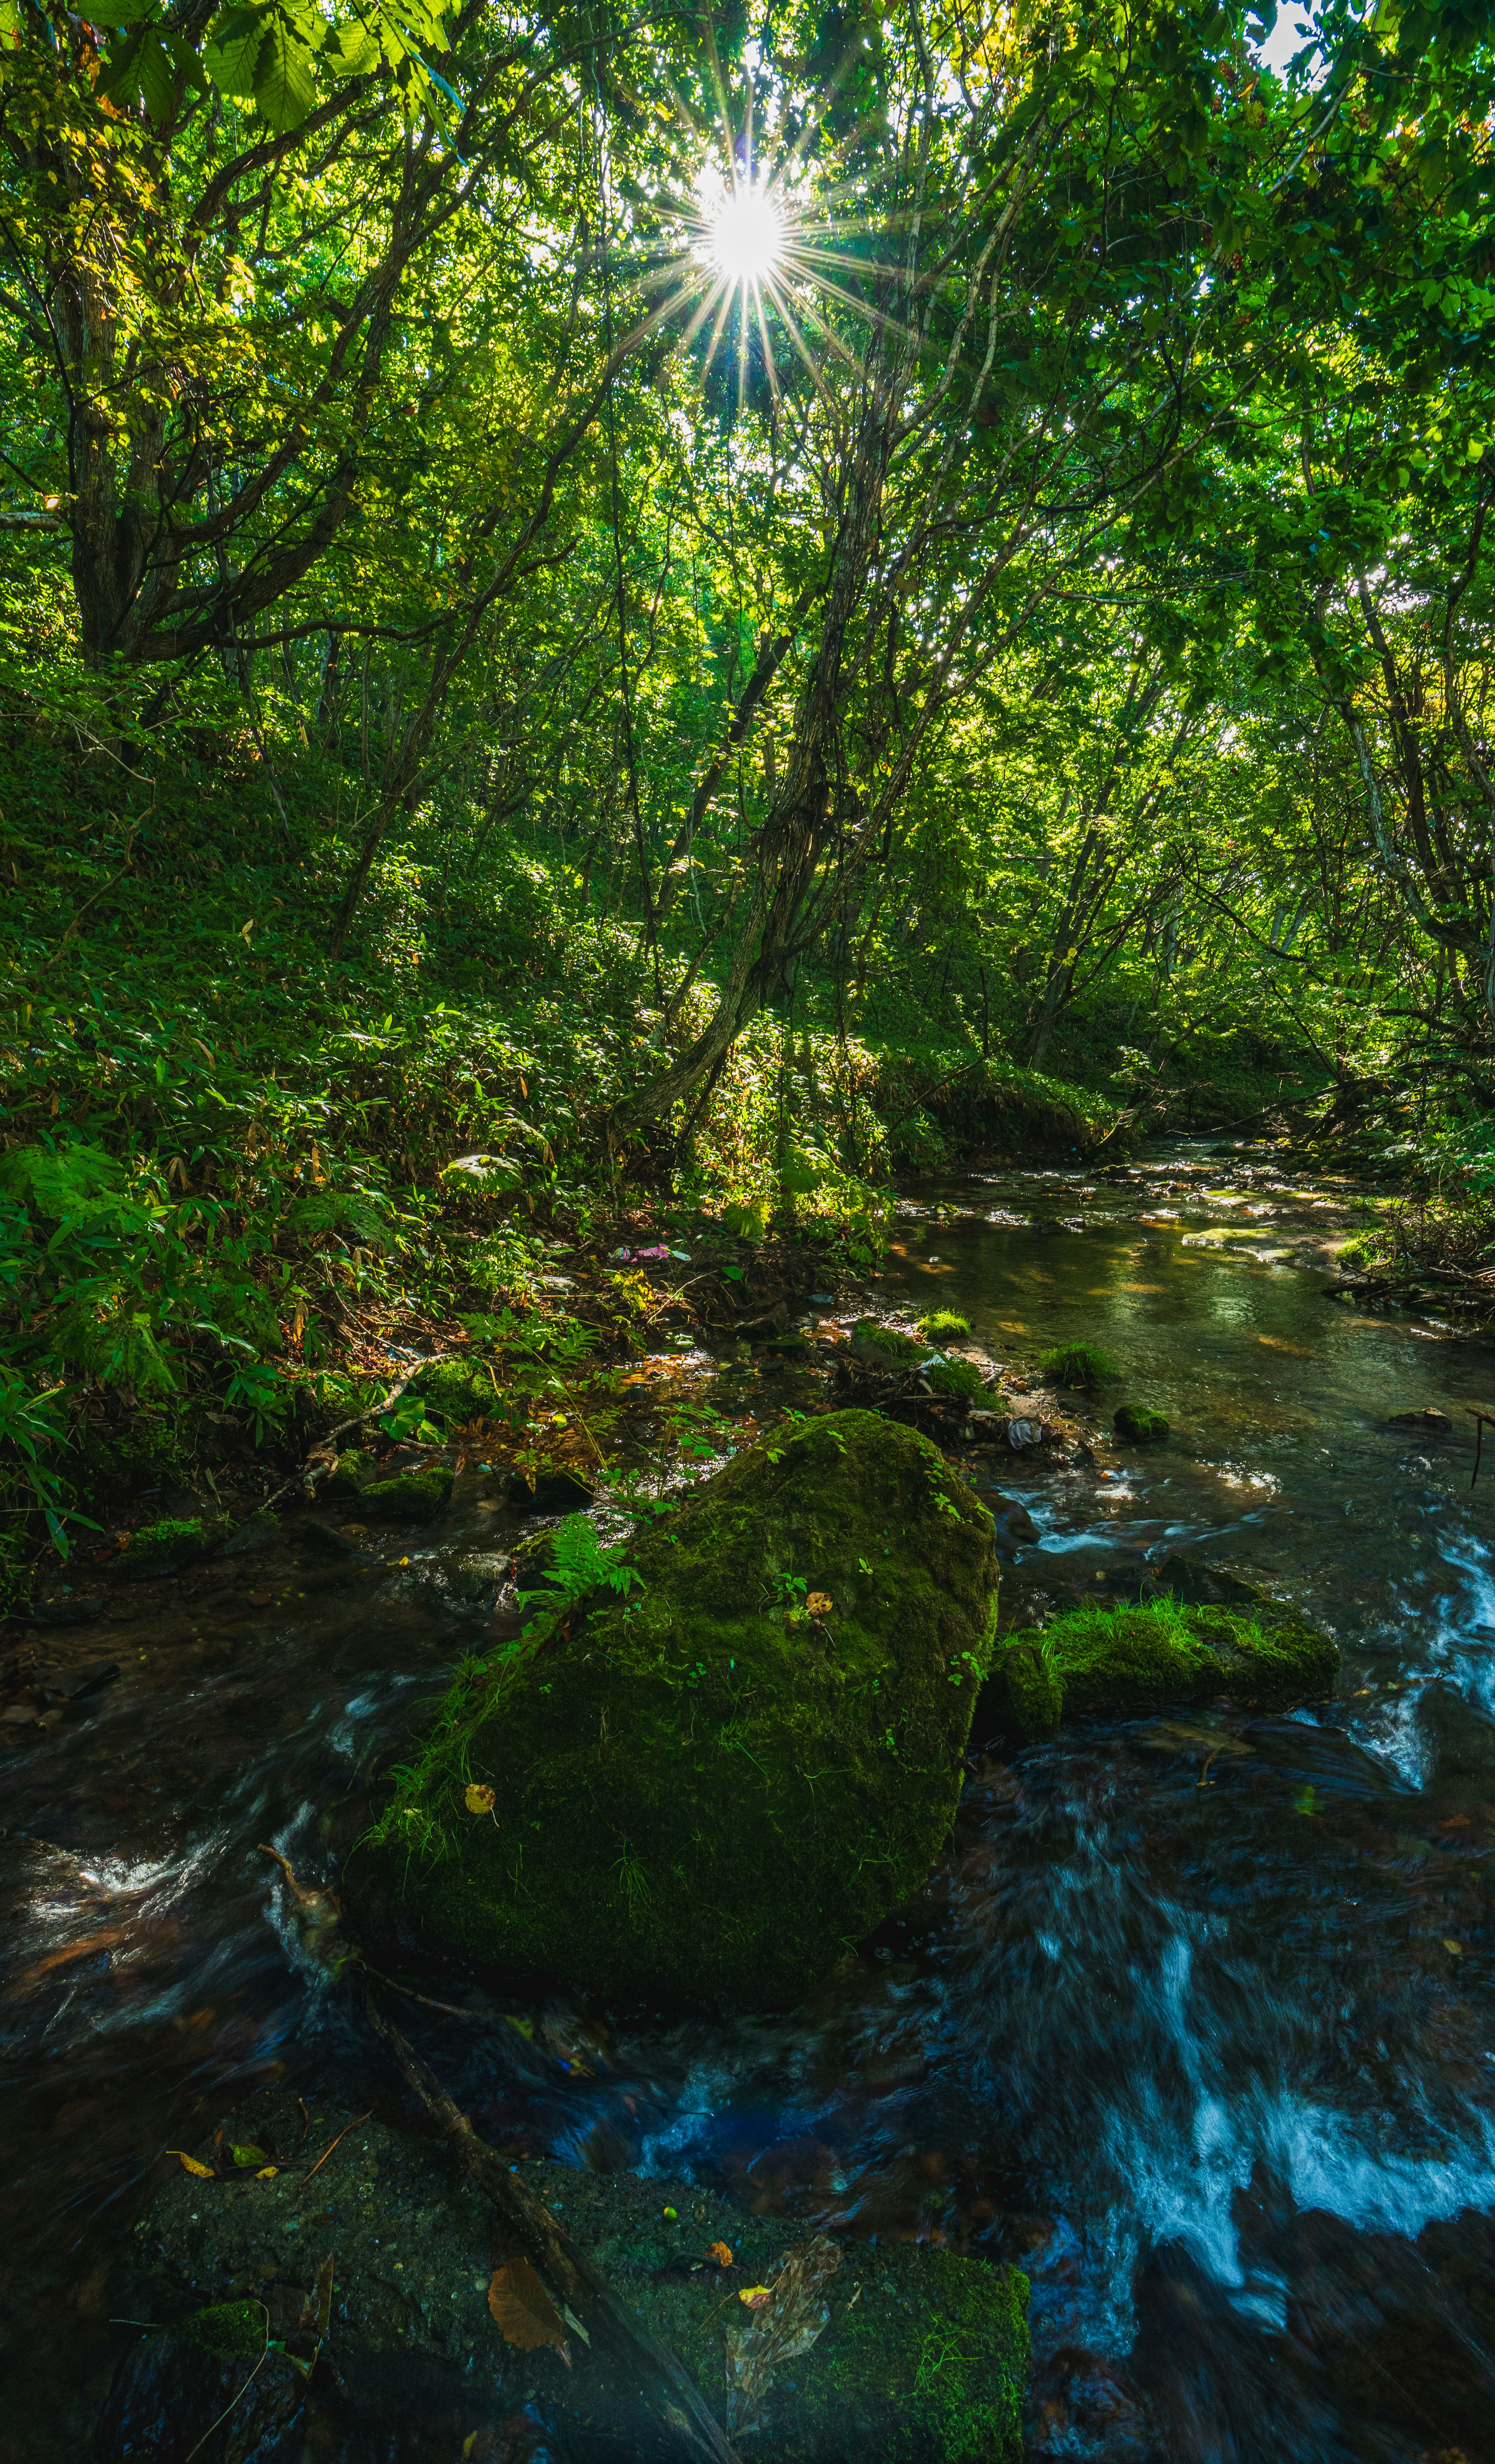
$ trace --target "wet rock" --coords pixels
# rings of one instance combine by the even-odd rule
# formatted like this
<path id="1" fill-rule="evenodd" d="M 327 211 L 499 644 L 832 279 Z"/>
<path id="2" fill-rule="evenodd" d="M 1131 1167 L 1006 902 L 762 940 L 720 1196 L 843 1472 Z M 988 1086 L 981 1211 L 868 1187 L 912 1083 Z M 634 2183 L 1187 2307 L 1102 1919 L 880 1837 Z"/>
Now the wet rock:
<path id="1" fill-rule="evenodd" d="M 1454 1424 L 1450 1416 L 1438 1408 L 1429 1406 L 1389 1415 L 1388 1425 L 1393 1427 L 1415 1428 L 1420 1432 L 1435 1435 L 1447 1435 L 1452 1433 Z"/>
<path id="2" fill-rule="evenodd" d="M 1113 1424 L 1118 1435 L 1129 1442 L 1144 1444 L 1159 1443 L 1169 1436 L 1170 1424 L 1165 1416 L 1145 1406 L 1123 1403 L 1113 1415 Z"/>
<path id="3" fill-rule="evenodd" d="M 120 1562 L 121 1570 L 129 1579 L 143 1580 L 174 1575 L 197 1564 L 225 1544 L 232 1529 L 227 1518 L 165 1519 L 135 1531 Z"/>
<path id="4" fill-rule="evenodd" d="M 307 1519 L 297 1525 L 294 1536 L 297 1542 L 323 1555 L 370 1563 L 373 1559 L 361 1535 L 351 1530 L 346 1531 L 320 1520 Z"/>
<path id="5" fill-rule="evenodd" d="M 1141 1596 L 1147 1600 L 1167 1594 L 1181 1604 L 1192 1606 L 1223 1605 L 1258 1606 L 1268 1598 L 1259 1586 L 1226 1567 L 1205 1565 L 1176 1551 L 1149 1564 L 1142 1580 Z"/>
<path id="6" fill-rule="evenodd" d="M 1144 2395 L 1115 2362 L 1087 2349 L 1070 2346 L 1055 2352 L 1032 2374 L 1027 2409 L 1025 2457 L 1085 2458 L 1087 2464 L 1149 2464 L 1154 2453 L 1154 2430 Z"/>
<path id="7" fill-rule="evenodd" d="M 994 1661 L 989 1698 L 1003 1725 L 1025 1737 L 1053 1736 L 1064 1721 L 1087 1714 L 1129 1713 L 1169 1702 L 1226 1697 L 1253 1706 L 1282 1705 L 1312 1699 L 1332 1690 L 1340 1657 L 1333 1642 L 1288 1609 L 1259 1595 L 1249 1614 L 1218 1606 L 1184 1607 L 1175 1599 L 1111 1609 L 1085 1606 L 1055 1618 L 1047 1627 L 1014 1630 Z"/>
<path id="8" fill-rule="evenodd" d="M 135 2255 L 159 2317 L 204 2300 L 238 2309 L 263 2299 L 275 2322 L 297 2318 L 323 2258 L 337 2254 L 328 2361 L 315 2376 L 288 2445 L 259 2452 L 297 2464 L 306 2453 L 356 2464 L 377 2457 L 498 2463 L 510 2451 L 496 2443 L 525 2407 L 577 2464 L 639 2464 L 638 2443 L 620 2444 L 608 2419 L 570 2412 L 581 2379 L 549 2351 L 523 2354 L 501 2339 L 487 2303 L 495 2261 L 492 2208 L 438 2145 L 367 2120 L 345 2137 L 309 2187 L 290 2166 L 271 2181 L 167 2179 L 136 2232 Z M 840 2263 L 824 2286 L 828 2320 L 810 2348 L 782 2364 L 769 2383 L 760 2429 L 743 2450 L 782 2464 L 1020 2464 L 1022 2390 L 1027 2364 L 1026 2278 L 1015 2268 L 902 2243 L 838 2241 Z M 747 2326 L 737 2290 L 769 2282 L 818 2230 L 808 2219 L 749 2214 L 731 2198 L 695 2185 L 528 2159 L 518 2174 L 599 2267 L 647 2329 L 681 2357 L 720 2419 L 725 2417 L 729 2352 Z M 273 2091 L 240 2108 L 226 2136 L 278 2151 L 299 2141 L 302 2120 L 290 2092 Z M 319 2102 L 312 2147 L 320 2152 L 354 2116 Z M 444 2440 L 406 2444 L 397 2431 L 420 2404 Z M 181 2464 L 197 2431 L 176 2450 L 134 2449 L 153 2464 Z M 350 2407 L 378 2443 L 354 2443 L 339 2407 Z M 102 2447 L 102 2464 L 124 2464 L 119 2444 Z M 209 2360 L 185 2351 L 177 2331 L 176 2365 Z"/>
<path id="9" fill-rule="evenodd" d="M 148 2338 L 121 2363 L 94 2444 L 98 2464 L 176 2464 L 201 2448 L 218 2464 L 254 2464 L 282 2453 L 281 2440 L 302 2410 L 304 2381 L 284 2353 L 269 2352 L 256 2368 L 254 2360 L 212 2348 L 190 2326 Z M 209 2447 L 209 2435 L 222 2415 L 222 2427 Z M 262 2331 L 253 2351 L 263 2352 Z"/>
<path id="10" fill-rule="evenodd" d="M 1436 1680 L 1424 1689 L 1418 1705 L 1419 1724 L 1435 1749 L 1437 1777 L 1462 1777 L 1495 1780 L 1495 1724 L 1484 1709 L 1441 1680 Z"/>
<path id="11" fill-rule="evenodd" d="M 72 1594 L 64 1591 L 53 1595 L 46 1599 L 27 1607 L 23 1613 L 24 1622 L 45 1628 L 59 1628 L 95 1622 L 102 1614 L 104 1602 L 101 1596 Z"/>
<path id="12" fill-rule="evenodd" d="M 1040 1536 L 1039 1528 L 1025 1506 L 998 1492 L 982 1494 L 982 1501 L 991 1512 L 997 1526 L 999 1547 L 1009 1551 L 1037 1541 Z"/>
<path id="13" fill-rule="evenodd" d="M 602 1985 L 754 2004 L 795 1998 L 928 1875 L 958 1798 L 959 1762 L 994 1628 L 996 1559 L 992 1520 L 927 1439 L 870 1413 L 846 1411 L 813 1421 L 779 1446 L 748 1450 L 632 1547 L 627 1597 L 603 1588 L 537 1615 L 518 1651 L 460 1681 L 346 1878 L 354 1898 L 384 1880 L 420 1928 L 451 1949 L 514 1968 L 564 1969 Z M 495 1814 L 469 1811 L 470 1783 L 495 1791 Z"/>
<path id="14" fill-rule="evenodd" d="M 80 1671 L 58 1683 L 55 1689 L 70 1704 L 82 1704 L 102 1692 L 119 1679 L 121 1671 L 119 1662 L 111 1659 L 92 1663 Z"/>
<path id="15" fill-rule="evenodd" d="M 222 1553 L 226 1558 L 254 1552 L 277 1544 L 280 1537 L 280 1529 L 277 1517 L 269 1508 L 261 1508 L 231 1531 L 223 1547 Z"/>
<path id="16" fill-rule="evenodd" d="M 509 1505 L 524 1512 L 542 1514 L 565 1514 L 585 1509 L 595 1502 L 596 1490 L 574 1472 L 561 1467 L 540 1472 L 532 1487 L 526 1480 L 517 1475 L 508 1484 L 506 1494 Z"/>

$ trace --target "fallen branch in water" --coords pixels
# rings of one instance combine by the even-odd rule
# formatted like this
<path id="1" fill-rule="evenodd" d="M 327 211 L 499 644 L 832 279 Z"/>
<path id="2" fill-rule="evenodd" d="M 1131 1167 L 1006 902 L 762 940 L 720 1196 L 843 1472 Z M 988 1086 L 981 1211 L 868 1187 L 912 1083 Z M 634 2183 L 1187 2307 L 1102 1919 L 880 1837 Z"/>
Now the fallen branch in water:
<path id="1" fill-rule="evenodd" d="M 638 2464 L 737 2464 L 732 2448 L 682 2363 L 641 2325 L 597 2268 L 512 2168 L 477 2136 L 470 2122 L 373 1995 L 377 1984 L 461 2018 L 474 2016 L 418 1994 L 373 1970 L 341 1933 L 341 1905 L 334 1892 L 301 1883 L 286 1857 L 267 1843 L 259 1846 L 280 1868 L 305 1947 L 331 1975 L 358 1975 L 370 2025 L 391 2051 L 412 2093 L 466 2171 L 489 2197 L 559 2315 L 580 2344 L 566 2406 L 627 2440 Z"/>

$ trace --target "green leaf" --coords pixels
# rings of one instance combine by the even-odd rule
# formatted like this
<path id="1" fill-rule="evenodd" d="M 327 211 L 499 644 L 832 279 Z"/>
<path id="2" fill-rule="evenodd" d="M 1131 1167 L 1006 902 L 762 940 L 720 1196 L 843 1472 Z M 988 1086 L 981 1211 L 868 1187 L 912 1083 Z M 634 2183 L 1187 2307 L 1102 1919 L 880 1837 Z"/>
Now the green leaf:
<path id="1" fill-rule="evenodd" d="M 269 32 L 265 13 L 255 7 L 240 7 L 228 10 L 215 22 L 205 51 L 205 63 L 211 77 L 224 93 L 242 98 L 253 96 L 258 63 Z"/>
<path id="2" fill-rule="evenodd" d="M 256 68 L 253 96 L 257 109 L 278 134 L 297 125 L 308 114 L 317 99 L 311 50 L 277 12 L 271 25 L 269 37 Z"/>

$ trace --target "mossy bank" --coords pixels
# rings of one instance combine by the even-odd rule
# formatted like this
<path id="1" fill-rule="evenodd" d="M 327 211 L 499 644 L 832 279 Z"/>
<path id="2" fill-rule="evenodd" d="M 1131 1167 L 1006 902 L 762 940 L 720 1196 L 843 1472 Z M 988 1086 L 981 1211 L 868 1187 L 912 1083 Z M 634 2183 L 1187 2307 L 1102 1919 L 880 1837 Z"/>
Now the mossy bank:
<path id="1" fill-rule="evenodd" d="M 795 1999 L 926 1878 L 955 1813 L 969 1723 L 995 1633 L 997 1569 L 992 1520 L 929 1441 L 867 1412 L 818 1418 L 780 1443 L 746 1451 L 630 1551 L 625 1598 L 604 1587 L 539 1616 L 520 1639 L 461 1679 L 347 1871 L 355 1907 L 390 1889 L 431 1942 L 510 1969 L 557 1969 L 599 1986 L 753 2004 Z"/>

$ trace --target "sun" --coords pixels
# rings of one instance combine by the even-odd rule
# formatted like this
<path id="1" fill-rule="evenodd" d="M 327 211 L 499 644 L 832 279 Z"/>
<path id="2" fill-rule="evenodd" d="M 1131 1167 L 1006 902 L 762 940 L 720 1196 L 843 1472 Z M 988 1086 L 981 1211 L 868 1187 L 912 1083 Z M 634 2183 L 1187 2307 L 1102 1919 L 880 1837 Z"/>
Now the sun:
<path id="1" fill-rule="evenodd" d="M 765 187 L 755 183 L 725 189 L 708 213 L 702 254 L 723 282 L 731 287 L 757 286 L 773 274 L 784 251 L 785 222 L 780 209 Z"/>

